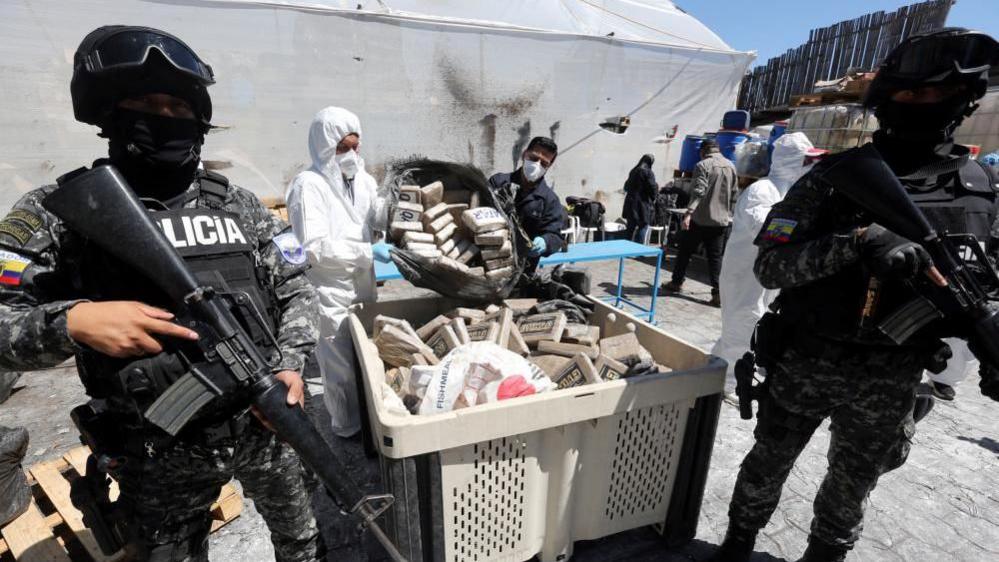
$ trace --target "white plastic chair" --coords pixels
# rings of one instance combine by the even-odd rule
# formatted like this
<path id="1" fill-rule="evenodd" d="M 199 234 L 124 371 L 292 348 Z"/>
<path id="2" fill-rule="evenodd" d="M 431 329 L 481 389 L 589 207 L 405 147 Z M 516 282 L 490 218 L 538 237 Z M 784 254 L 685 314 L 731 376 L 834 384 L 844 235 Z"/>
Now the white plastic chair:
<path id="1" fill-rule="evenodd" d="M 658 240 L 655 242 L 659 245 L 662 245 L 665 238 L 665 234 L 666 226 L 650 226 L 646 229 L 643 244 L 646 245 L 650 244 L 653 233 L 655 233 Z"/>
<path id="2" fill-rule="evenodd" d="M 560 233 L 566 244 L 575 244 L 578 238 L 579 230 L 579 218 L 575 216 L 569 216 L 569 226 L 566 228 L 561 230 Z"/>
<path id="3" fill-rule="evenodd" d="M 579 237 L 583 238 L 585 234 L 585 242 L 591 242 L 594 237 L 594 233 L 600 232 L 602 228 L 598 227 L 582 227 L 578 227 Z"/>

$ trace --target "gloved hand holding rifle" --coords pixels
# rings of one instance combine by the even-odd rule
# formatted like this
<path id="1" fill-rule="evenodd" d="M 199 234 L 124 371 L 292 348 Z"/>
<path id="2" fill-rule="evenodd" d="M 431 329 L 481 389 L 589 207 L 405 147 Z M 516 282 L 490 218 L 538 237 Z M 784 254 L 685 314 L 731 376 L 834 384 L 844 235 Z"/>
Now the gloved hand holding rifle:
<path id="1" fill-rule="evenodd" d="M 878 275 L 894 275 L 913 280 L 923 297 L 910 303 L 879 325 L 879 329 L 898 343 L 902 343 L 922 327 L 935 320 L 946 317 L 965 328 L 970 349 L 981 362 L 981 388 L 984 395 L 999 401 L 999 310 L 980 281 L 962 257 L 948 235 L 936 232 L 922 212 L 911 200 L 900 182 L 887 166 L 874 147 L 869 145 L 827 169 L 826 173 L 839 192 L 866 211 L 876 222 L 858 235 L 863 258 Z M 999 280 L 987 256 L 974 236 L 960 235 L 961 246 L 974 253 L 978 269 L 989 275 L 992 286 Z M 917 284 L 918 276 L 925 273 L 933 285 Z"/>
<path id="2" fill-rule="evenodd" d="M 139 272 L 168 295 L 174 306 L 170 313 L 150 307 L 150 321 L 167 323 L 174 314 L 183 328 L 159 330 L 192 340 L 196 338 L 205 360 L 192 363 L 189 372 L 170 386 L 145 412 L 145 419 L 174 436 L 207 404 L 217 397 L 243 401 L 260 415 L 280 438 L 289 444 L 326 487 L 343 512 L 357 518 L 360 529 L 370 529 L 394 560 L 404 560 L 374 520 L 392 504 L 394 497 L 387 495 L 363 496 L 344 466 L 331 450 L 298 404 L 297 394 L 281 379 L 296 378 L 272 374 L 271 365 L 230 309 L 248 299 L 240 294 L 225 295 L 199 283 L 153 221 L 122 175 L 108 164 L 86 171 L 70 174 L 60 179 L 60 187 L 44 199 L 43 205 L 71 229 Z M 145 344 L 152 353 L 159 344 L 150 338 Z"/>

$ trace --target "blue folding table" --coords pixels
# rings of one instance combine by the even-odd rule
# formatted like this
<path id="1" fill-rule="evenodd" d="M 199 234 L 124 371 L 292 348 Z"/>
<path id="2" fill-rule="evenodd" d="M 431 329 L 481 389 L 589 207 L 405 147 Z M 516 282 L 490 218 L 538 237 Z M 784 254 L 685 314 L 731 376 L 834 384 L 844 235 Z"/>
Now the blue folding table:
<path id="1" fill-rule="evenodd" d="M 651 323 L 655 323 L 655 312 L 659 286 L 659 280 L 663 251 L 660 247 L 647 246 L 626 240 L 607 241 L 573 244 L 569 246 L 567 251 L 558 253 L 542 258 L 538 264 L 542 267 L 570 263 L 611 260 L 615 259 L 619 260 L 619 266 L 616 295 L 612 297 L 603 297 L 604 301 L 614 302 L 615 307 L 621 308 L 622 302 L 640 311 Z M 645 308 L 622 296 L 624 258 L 655 257 L 656 261 L 652 289 L 651 307 Z M 382 263 L 375 261 L 375 274 L 377 282 L 403 278 L 394 263 Z"/>

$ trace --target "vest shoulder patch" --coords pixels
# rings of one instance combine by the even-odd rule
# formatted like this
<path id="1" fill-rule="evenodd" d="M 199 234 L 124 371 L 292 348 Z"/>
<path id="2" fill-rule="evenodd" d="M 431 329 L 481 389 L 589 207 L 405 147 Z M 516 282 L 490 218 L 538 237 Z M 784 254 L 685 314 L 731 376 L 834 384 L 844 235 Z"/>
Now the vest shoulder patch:
<path id="1" fill-rule="evenodd" d="M 283 259 L 288 263 L 294 265 L 302 265 L 308 260 L 304 249 L 294 233 L 290 232 L 285 232 L 274 237 L 272 241 L 278 249 Z"/>

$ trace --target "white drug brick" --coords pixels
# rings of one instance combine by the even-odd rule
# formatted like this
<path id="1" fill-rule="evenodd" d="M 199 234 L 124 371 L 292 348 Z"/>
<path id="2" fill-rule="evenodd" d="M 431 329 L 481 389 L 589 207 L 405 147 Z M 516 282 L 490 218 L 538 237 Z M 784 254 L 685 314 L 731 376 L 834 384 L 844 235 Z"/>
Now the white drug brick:
<path id="1" fill-rule="evenodd" d="M 441 245 L 447 240 L 451 238 L 455 233 L 457 226 L 452 222 L 434 234 L 435 240 L 437 245 Z"/>
<path id="2" fill-rule="evenodd" d="M 402 202 L 420 204 L 422 208 L 421 199 L 421 194 L 419 186 L 405 185 L 407 186 L 401 186 L 398 196 L 398 202 Z"/>
<path id="3" fill-rule="evenodd" d="M 449 206 L 443 202 L 428 208 L 424 206 L 424 222 L 431 222 L 445 214 L 447 214 Z"/>
<path id="4" fill-rule="evenodd" d="M 435 233 L 442 231 L 446 226 L 454 224 L 453 219 L 450 214 L 445 214 L 428 224 L 425 220 L 424 222 L 427 231 Z M 457 225 L 455 225 L 456 229 Z"/>
<path id="5" fill-rule="evenodd" d="M 512 258 L 499 258 L 501 259 L 490 260 L 486 260 L 484 263 L 486 270 L 495 270 L 512 266 L 513 262 Z"/>
<path id="6" fill-rule="evenodd" d="M 392 222 L 390 226 L 390 235 L 393 240 L 401 240 L 405 232 L 423 232 L 423 228 L 421 222 Z"/>
<path id="7" fill-rule="evenodd" d="M 504 268 L 488 271 L 485 273 L 486 277 L 492 280 L 499 280 L 508 277 L 512 274 L 512 267 L 506 267 Z"/>
<path id="8" fill-rule="evenodd" d="M 482 246 L 492 246 L 501 247 L 505 242 L 509 241 L 509 231 L 504 229 L 482 234 L 476 234 L 475 239 L 475 244 Z"/>
<path id="9" fill-rule="evenodd" d="M 507 222 L 504 216 L 497 210 L 491 207 L 478 207 L 467 210 L 462 213 L 462 222 L 473 232 L 478 233 L 497 228 L 506 226 Z"/>
<path id="10" fill-rule="evenodd" d="M 407 245 L 415 243 L 422 244 L 433 244 L 434 240 L 433 235 L 429 233 L 411 231 L 403 232 L 402 242 Z"/>
<path id="11" fill-rule="evenodd" d="M 455 238 L 451 238 L 443 242 L 439 247 L 440 251 L 447 256 L 452 250 L 456 248 L 456 243 Z M 433 236 L 428 234 L 430 237 L 431 241 L 433 241 Z"/>
<path id="12" fill-rule="evenodd" d="M 423 214 L 423 209 L 421 205 L 414 203 L 401 202 L 397 204 L 393 217 L 393 222 L 420 222 Z"/>
<path id="13" fill-rule="evenodd" d="M 442 182 L 437 181 L 428 185 L 421 187 L 421 193 L 422 203 L 426 208 L 430 208 L 442 202 L 444 189 Z"/>
<path id="14" fill-rule="evenodd" d="M 492 260 L 500 258 L 512 257 L 512 245 L 508 239 L 499 247 L 492 246 L 482 250 L 482 256 L 484 260 Z"/>

